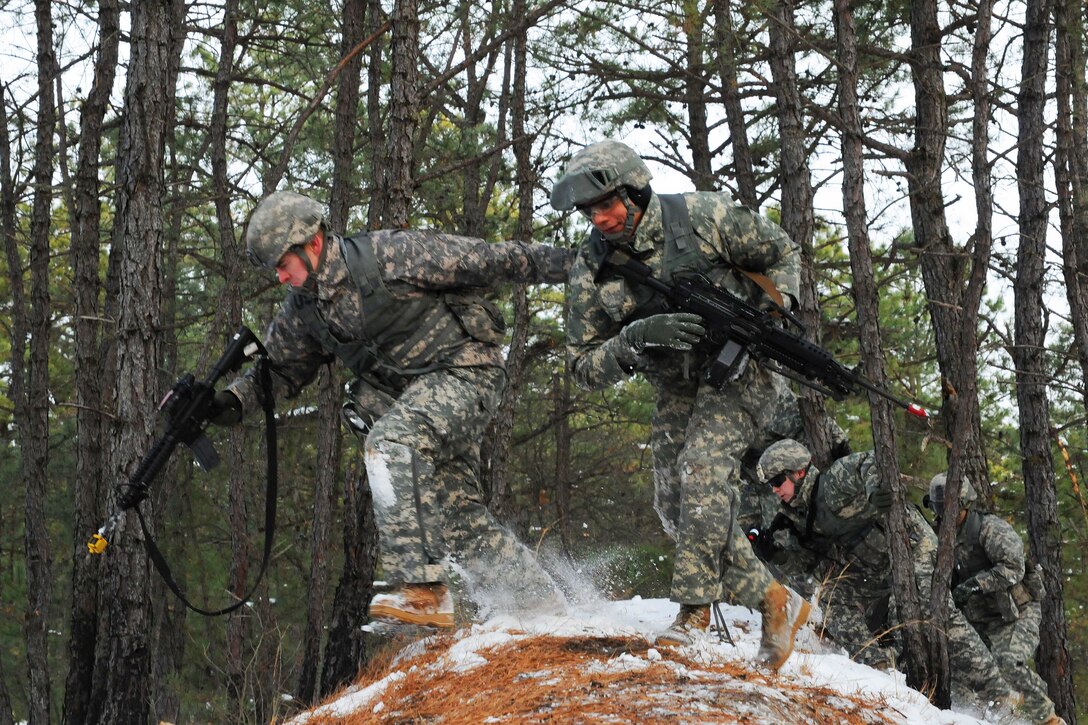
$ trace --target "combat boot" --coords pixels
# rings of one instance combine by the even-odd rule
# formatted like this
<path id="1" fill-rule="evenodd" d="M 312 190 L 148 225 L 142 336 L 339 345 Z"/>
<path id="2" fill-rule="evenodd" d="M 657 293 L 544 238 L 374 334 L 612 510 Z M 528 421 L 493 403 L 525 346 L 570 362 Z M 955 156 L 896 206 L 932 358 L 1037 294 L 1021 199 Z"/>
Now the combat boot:
<path id="1" fill-rule="evenodd" d="M 698 633 L 706 631 L 709 626 L 711 614 L 709 604 L 681 604 L 679 613 L 670 627 L 655 638 L 655 646 L 683 646 L 695 643 Z"/>
<path id="2" fill-rule="evenodd" d="M 454 624 L 453 600 L 446 585 L 441 583 L 407 584 L 387 592 L 374 595 L 369 606 L 369 615 L 371 619 L 386 622 L 445 628 L 452 628 Z"/>
<path id="3" fill-rule="evenodd" d="M 775 582 L 766 590 L 761 606 L 762 622 L 760 647 L 757 657 L 761 663 L 776 672 L 786 662 L 793 650 L 797 631 L 807 620 L 812 606 L 795 591 Z"/>

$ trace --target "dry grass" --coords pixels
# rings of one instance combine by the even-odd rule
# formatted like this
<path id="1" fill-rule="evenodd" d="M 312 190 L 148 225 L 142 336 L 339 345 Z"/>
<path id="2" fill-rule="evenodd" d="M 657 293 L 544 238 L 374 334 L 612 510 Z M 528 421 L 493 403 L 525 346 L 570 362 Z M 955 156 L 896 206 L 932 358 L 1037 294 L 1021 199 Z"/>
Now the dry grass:
<path id="1" fill-rule="evenodd" d="M 310 717 L 306 725 L 355 725 L 365 723 L 615 723 L 638 722 L 735 723 L 838 723 L 858 725 L 894 722 L 881 711 L 881 704 L 820 687 L 806 687 L 750 669 L 743 662 L 697 661 L 672 650 L 660 650 L 661 658 L 648 658 L 649 643 L 640 638 L 614 637 L 533 637 L 476 652 L 487 661 L 465 669 L 453 668 L 445 656 L 454 640 L 447 638 L 429 641 L 425 652 L 406 661 L 371 666 L 356 685 L 361 688 L 378 681 L 395 669 L 404 676 L 390 683 L 384 693 L 350 716 Z"/>

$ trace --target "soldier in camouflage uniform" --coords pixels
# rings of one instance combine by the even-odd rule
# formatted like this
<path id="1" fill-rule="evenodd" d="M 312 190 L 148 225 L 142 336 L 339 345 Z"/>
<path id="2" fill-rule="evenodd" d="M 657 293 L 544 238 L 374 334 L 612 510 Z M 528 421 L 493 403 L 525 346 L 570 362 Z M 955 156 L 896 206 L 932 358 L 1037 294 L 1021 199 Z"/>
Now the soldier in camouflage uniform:
<path id="1" fill-rule="evenodd" d="M 660 295 L 601 268 L 606 257 L 619 249 L 649 266 L 655 276 L 667 282 L 684 274 L 700 274 L 751 303 L 793 305 L 798 284 L 799 248 L 774 224 L 735 203 L 727 194 L 706 192 L 659 196 L 650 188 L 651 173 L 641 158 L 627 145 L 609 140 L 590 145 L 574 155 L 551 193 L 551 205 L 558 210 L 580 209 L 594 227 L 571 268 L 567 341 L 577 383 L 588 389 L 603 389 L 640 372 L 656 387 L 658 397 L 652 424 L 655 506 L 666 532 L 677 542 L 670 598 L 682 605 L 674 624 L 656 639 L 662 645 L 688 644 L 710 624 L 710 605 L 727 595 L 763 613 L 760 660 L 776 671 L 792 652 L 796 631 L 808 617 L 809 603 L 777 582 L 755 556 L 737 521 L 739 457 L 771 414 L 776 391 L 770 374 L 753 361 L 736 366 L 729 382 L 719 388 L 705 382 L 704 369 L 719 351 L 700 343 L 705 331 L 698 315 L 670 312 Z"/>
<path id="2" fill-rule="evenodd" d="M 458 559 L 472 582 L 492 583 L 504 575 L 519 604 L 562 604 L 562 598 L 533 555 L 490 515 L 482 501 L 478 482 L 480 442 L 505 386 L 503 316 L 478 291 L 503 283 L 565 283 L 572 255 L 566 250 L 511 241 L 499 244 L 433 232 L 389 230 L 342 237 L 330 231 L 321 204 L 300 194 L 285 190 L 266 197 L 253 212 L 246 235 L 248 253 L 255 262 L 276 270 L 279 281 L 292 287 L 284 305 L 268 327 L 265 343 L 277 395 L 290 398 L 315 379 L 320 367 L 338 357 L 356 376 L 343 412 L 349 427 L 364 440 L 365 460 L 377 518 L 384 578 L 395 588 L 375 596 L 370 605 L 371 618 L 441 627 L 453 626 L 453 603 L 445 581 L 444 558 Z M 252 370 L 215 395 L 216 423 L 232 424 L 260 405 L 260 391 Z"/>
<path id="3" fill-rule="evenodd" d="M 962 481 L 960 488 L 960 508 L 957 529 L 952 595 L 959 609 L 985 642 L 1009 684 L 1023 695 L 1022 714 L 1032 722 L 1053 725 L 1064 722 L 1055 712 L 1044 682 L 1031 665 L 1038 643 L 1043 589 L 1040 574 L 1033 568 L 1027 569 L 1023 541 L 1010 524 L 1001 517 L 975 509 L 978 494 L 967 481 Z M 939 519 L 944 505 L 947 473 L 939 473 L 932 479 L 927 502 Z"/>
<path id="4" fill-rule="evenodd" d="M 892 493 L 882 487 L 872 451 L 851 454 L 832 463 L 824 474 L 812 464 L 809 449 L 793 439 L 786 439 L 769 446 L 758 462 L 757 473 L 782 501 L 782 512 L 791 519 L 793 532 L 806 555 L 817 554 L 815 575 L 822 584 L 820 595 L 825 631 L 859 661 L 885 670 L 895 666 L 895 652 L 879 643 L 881 631 L 888 628 L 881 615 L 887 610 L 890 591 L 890 547 L 885 528 L 885 515 L 893 503 Z M 970 625 L 949 601 L 949 653 L 954 680 L 978 695 L 982 702 L 1004 708 L 1014 706 L 1018 698 L 1012 693 L 988 650 Z M 922 601 L 929 601 L 938 540 L 919 510 L 909 505 L 906 512 L 915 577 Z"/>

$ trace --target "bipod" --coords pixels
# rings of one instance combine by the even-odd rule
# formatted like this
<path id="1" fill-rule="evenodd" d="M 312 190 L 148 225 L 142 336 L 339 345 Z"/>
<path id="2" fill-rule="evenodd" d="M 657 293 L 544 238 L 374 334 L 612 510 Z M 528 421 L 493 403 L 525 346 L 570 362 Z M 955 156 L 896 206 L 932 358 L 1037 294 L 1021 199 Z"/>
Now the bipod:
<path id="1" fill-rule="evenodd" d="M 735 647 L 735 643 L 729 631 L 722 613 L 719 606 L 719 602 L 716 601 L 711 604 L 714 620 L 714 628 L 716 629 L 719 643 L 726 643 Z"/>

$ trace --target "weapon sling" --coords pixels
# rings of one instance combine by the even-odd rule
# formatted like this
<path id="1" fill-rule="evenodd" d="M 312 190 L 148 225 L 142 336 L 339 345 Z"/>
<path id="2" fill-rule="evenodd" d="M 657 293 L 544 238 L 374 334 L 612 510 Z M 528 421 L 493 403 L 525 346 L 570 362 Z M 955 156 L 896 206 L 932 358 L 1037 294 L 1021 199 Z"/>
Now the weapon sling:
<path id="1" fill-rule="evenodd" d="M 262 357 L 256 363 L 261 387 L 266 430 L 266 461 L 267 469 L 265 515 L 265 535 L 262 562 L 256 579 L 247 592 L 234 603 L 217 610 L 206 610 L 191 603 L 182 591 L 173 576 L 169 566 L 155 542 L 139 506 L 134 507 L 144 534 L 144 543 L 150 559 L 168 587 L 190 610 L 205 616 L 219 616 L 233 612 L 248 602 L 263 578 L 271 555 L 276 517 L 277 483 L 277 445 L 274 406 L 271 378 L 268 368 L 267 358 Z"/>

